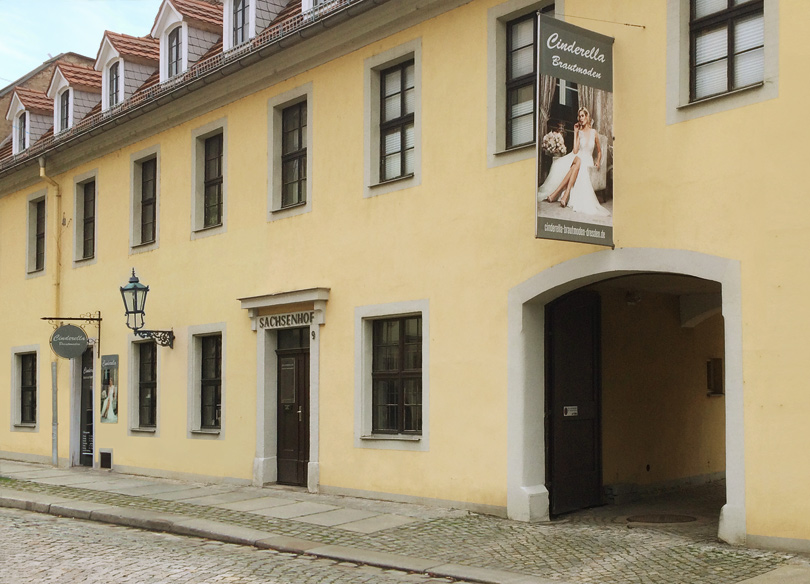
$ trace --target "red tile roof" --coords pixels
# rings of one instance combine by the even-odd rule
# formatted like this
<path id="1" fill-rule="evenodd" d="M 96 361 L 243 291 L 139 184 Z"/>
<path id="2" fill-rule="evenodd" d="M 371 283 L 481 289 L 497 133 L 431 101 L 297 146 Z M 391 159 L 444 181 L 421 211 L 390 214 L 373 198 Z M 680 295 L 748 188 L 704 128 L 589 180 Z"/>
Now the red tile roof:
<path id="1" fill-rule="evenodd" d="M 52 125 L 35 143 L 45 140 L 52 137 L 54 134 L 54 128 Z"/>
<path id="2" fill-rule="evenodd" d="M 153 86 L 158 84 L 160 80 L 160 76 L 159 71 L 155 71 L 152 75 L 149 76 L 139 88 L 135 90 L 133 96 L 137 95 L 147 89 Z"/>
<path id="3" fill-rule="evenodd" d="M 221 27 L 223 18 L 223 7 L 221 3 L 213 3 L 202 0 L 169 0 L 178 12 L 185 18 Z"/>
<path id="4" fill-rule="evenodd" d="M 13 151 L 13 144 L 12 140 L 8 139 L 0 144 L 0 160 L 7 158 L 11 156 Z"/>
<path id="5" fill-rule="evenodd" d="M 284 9 L 280 12 L 274 20 L 273 23 L 276 23 L 290 17 L 298 14 L 302 12 L 302 0 L 289 0 L 287 4 Z"/>
<path id="6" fill-rule="evenodd" d="M 100 93 L 102 85 L 102 76 L 101 72 L 89 67 L 78 66 L 62 62 L 58 62 L 57 67 L 65 78 L 70 86 L 95 93 Z"/>
<path id="7" fill-rule="evenodd" d="M 116 33 L 105 31 L 105 36 L 120 55 L 125 58 L 154 62 L 158 62 L 160 57 L 160 44 L 159 39 L 152 38 L 151 36 L 139 37 L 135 37 L 124 34 Z"/>
<path id="8" fill-rule="evenodd" d="M 53 114 L 53 100 L 43 92 L 36 91 L 17 86 L 14 88 L 14 92 L 19 98 L 26 110 L 36 113 Z"/>
<path id="9" fill-rule="evenodd" d="M 214 56 L 222 52 L 223 48 L 223 43 L 221 39 L 215 43 L 208 51 L 199 58 L 198 62 L 202 62 L 209 58 Z"/>

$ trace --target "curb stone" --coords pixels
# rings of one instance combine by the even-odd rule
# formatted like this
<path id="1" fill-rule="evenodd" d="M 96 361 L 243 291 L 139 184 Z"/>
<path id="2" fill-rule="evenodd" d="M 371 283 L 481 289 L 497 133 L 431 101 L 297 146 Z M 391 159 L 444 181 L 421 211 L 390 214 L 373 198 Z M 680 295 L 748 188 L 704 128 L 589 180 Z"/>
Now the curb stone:
<path id="1" fill-rule="evenodd" d="M 178 515 L 118 507 L 85 501 L 79 501 L 40 494 L 0 489 L 0 507 L 14 508 L 58 516 L 107 523 L 134 528 L 202 538 L 218 541 L 322 558 L 401 571 L 421 573 L 426 575 L 482 584 L 567 584 L 560 580 L 551 581 L 517 573 L 451 564 L 406 556 L 319 543 L 228 524 L 202 519 L 187 519 Z"/>

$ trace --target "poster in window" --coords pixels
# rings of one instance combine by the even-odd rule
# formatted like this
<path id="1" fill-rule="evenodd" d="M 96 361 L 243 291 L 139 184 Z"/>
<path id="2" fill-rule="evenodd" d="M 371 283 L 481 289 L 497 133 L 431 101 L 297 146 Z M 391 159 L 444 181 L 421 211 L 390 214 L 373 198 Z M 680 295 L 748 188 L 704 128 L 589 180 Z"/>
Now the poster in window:
<path id="1" fill-rule="evenodd" d="M 536 191 L 537 212 L 536 237 L 613 246 L 613 106 L 612 83 L 613 71 L 612 38 L 564 22 L 547 15 L 540 15 L 538 30 L 537 135 L 538 156 Z"/>
<path id="2" fill-rule="evenodd" d="M 117 423 L 118 419 L 118 380 L 119 362 L 118 355 L 104 355 L 101 359 L 101 369 L 102 373 L 101 386 L 101 398 L 100 421 L 103 423 Z"/>

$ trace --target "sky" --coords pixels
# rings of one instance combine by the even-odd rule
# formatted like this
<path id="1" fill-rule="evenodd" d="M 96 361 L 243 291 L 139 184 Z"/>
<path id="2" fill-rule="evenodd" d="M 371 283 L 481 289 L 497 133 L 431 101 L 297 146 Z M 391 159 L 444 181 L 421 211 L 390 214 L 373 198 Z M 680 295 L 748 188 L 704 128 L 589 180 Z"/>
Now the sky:
<path id="1" fill-rule="evenodd" d="M 143 36 L 149 33 L 162 0 L 0 0 L 0 88 L 6 87 L 50 58 L 61 53 L 72 52 L 95 58 L 105 30 L 137 36 Z"/>

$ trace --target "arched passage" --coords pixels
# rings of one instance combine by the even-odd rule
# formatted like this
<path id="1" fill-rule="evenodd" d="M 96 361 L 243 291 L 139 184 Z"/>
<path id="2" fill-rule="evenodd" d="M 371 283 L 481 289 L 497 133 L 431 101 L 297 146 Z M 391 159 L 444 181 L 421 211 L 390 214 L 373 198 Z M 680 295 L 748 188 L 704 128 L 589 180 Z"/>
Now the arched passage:
<path id="1" fill-rule="evenodd" d="M 689 251 L 640 248 L 601 251 L 564 262 L 546 270 L 511 289 L 508 298 L 508 354 L 508 492 L 507 509 L 510 518 L 527 521 L 549 520 L 549 493 L 547 488 L 544 416 L 545 412 L 545 305 L 571 291 L 608 279 L 639 274 L 678 274 L 715 282 L 720 285 L 725 347 L 724 373 L 725 383 L 726 503 L 721 512 L 719 538 L 731 543 L 745 543 L 745 495 L 743 411 L 741 290 L 739 262 Z M 707 312 L 696 305 L 694 319 Z"/>

